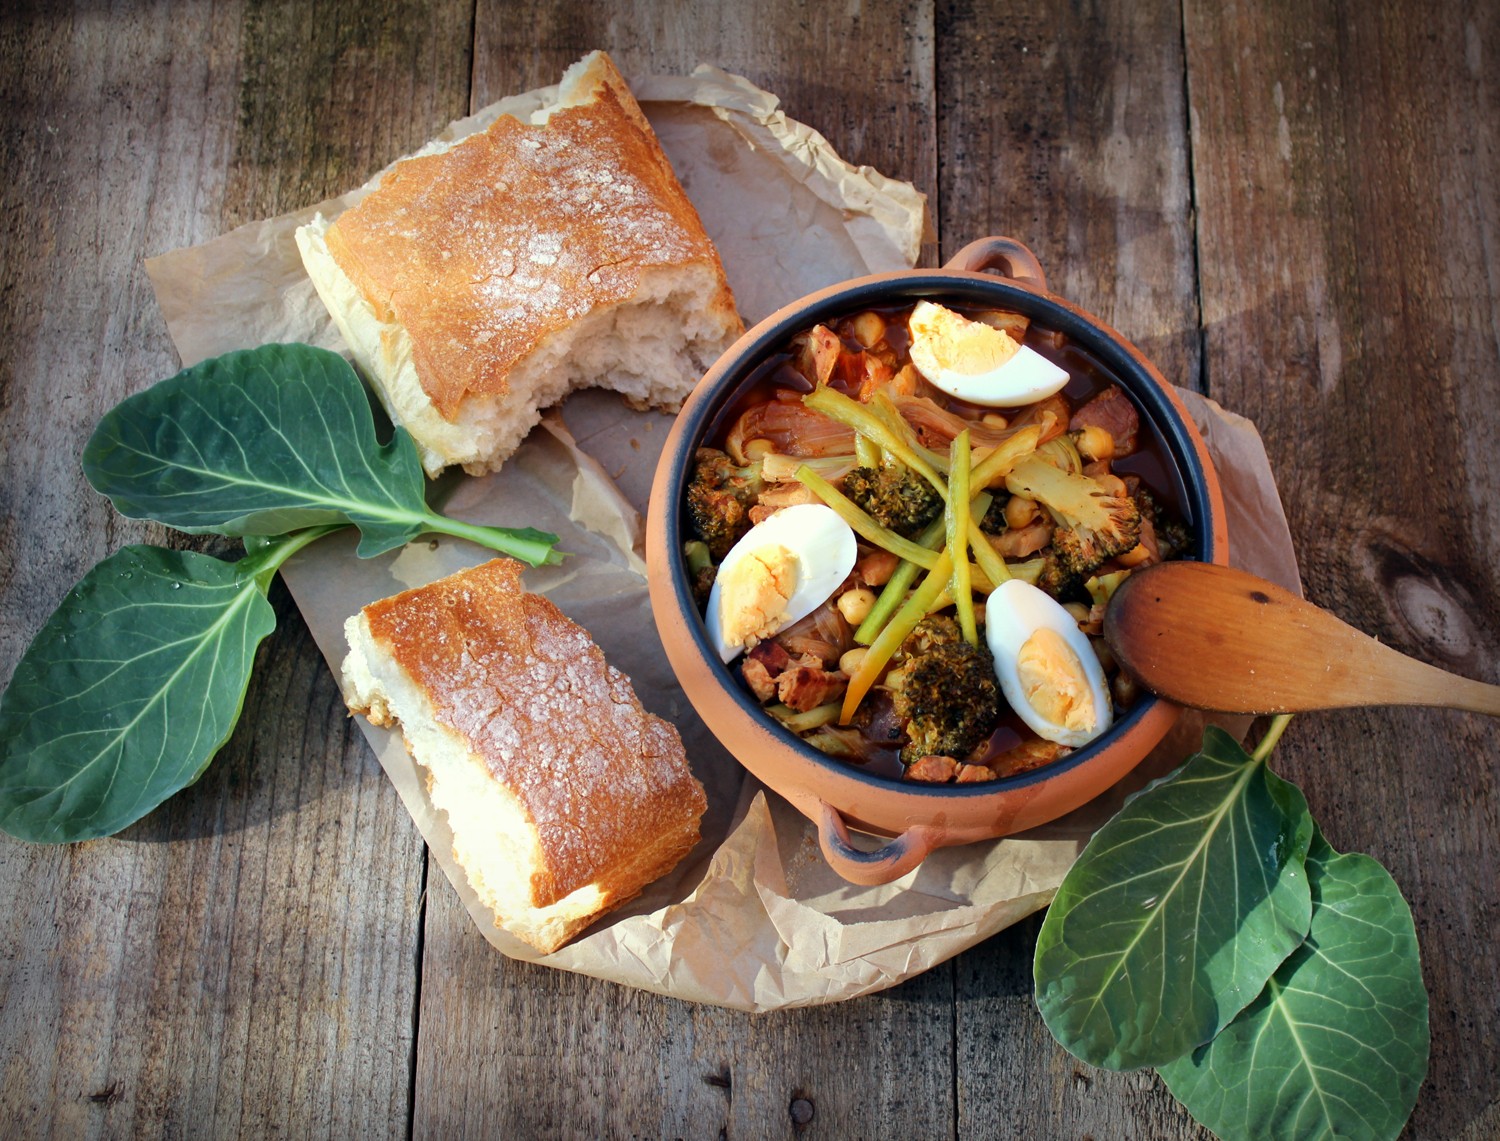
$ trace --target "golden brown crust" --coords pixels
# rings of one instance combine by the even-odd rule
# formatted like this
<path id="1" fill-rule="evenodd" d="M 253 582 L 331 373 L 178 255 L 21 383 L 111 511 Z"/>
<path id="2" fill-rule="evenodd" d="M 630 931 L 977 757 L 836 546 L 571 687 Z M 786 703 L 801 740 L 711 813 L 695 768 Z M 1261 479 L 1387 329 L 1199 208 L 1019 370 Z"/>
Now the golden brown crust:
<path id="1" fill-rule="evenodd" d="M 524 591 L 519 562 L 499 559 L 372 604 L 363 611 L 372 639 L 428 694 L 436 721 L 462 736 L 493 777 L 516 796 L 537 830 L 544 861 L 532 876 L 532 906 L 546 907 L 586 884 L 599 886 L 609 907 L 623 903 L 676 864 L 698 840 L 698 821 L 706 805 L 702 786 L 690 775 L 680 737 L 672 726 L 644 710 L 626 677 L 608 664 L 586 631 L 565 617 L 548 599 Z"/>
<path id="2" fill-rule="evenodd" d="M 548 337 L 594 309 L 624 303 L 638 291 L 643 270 L 699 263 L 713 266 L 720 287 L 716 307 L 733 315 L 733 302 L 715 250 L 624 80 L 601 52 L 583 77 L 592 84 L 593 101 L 556 110 L 541 127 L 507 116 L 443 153 L 409 158 L 392 167 L 376 190 L 337 219 L 326 233 L 329 252 L 384 322 L 399 321 L 411 338 L 413 363 L 425 393 L 444 418 L 454 421 L 466 396 L 505 397 L 509 371 Z"/>

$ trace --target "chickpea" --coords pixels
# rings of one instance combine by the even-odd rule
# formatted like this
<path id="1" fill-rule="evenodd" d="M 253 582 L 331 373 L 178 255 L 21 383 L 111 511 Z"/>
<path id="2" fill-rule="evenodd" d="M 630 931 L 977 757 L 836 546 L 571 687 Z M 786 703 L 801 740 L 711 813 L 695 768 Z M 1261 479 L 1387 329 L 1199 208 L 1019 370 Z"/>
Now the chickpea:
<path id="1" fill-rule="evenodd" d="M 865 311 L 853 318 L 849 329 L 863 348 L 869 349 L 881 341 L 886 329 L 886 322 L 880 314 L 872 311 Z"/>
<path id="2" fill-rule="evenodd" d="M 1116 557 L 1116 561 L 1121 565 L 1128 568 L 1137 567 L 1151 559 L 1151 553 L 1144 543 L 1138 543 L 1134 548 Z"/>
<path id="3" fill-rule="evenodd" d="M 765 438 L 754 438 L 744 444 L 742 450 L 747 460 L 752 462 L 763 459 L 767 455 L 775 452 L 776 448 L 774 442 Z"/>
<path id="4" fill-rule="evenodd" d="M 1002 431 L 1008 428 L 1009 423 L 1006 417 L 998 413 L 991 412 L 984 414 L 981 418 L 981 422 L 986 426 Z"/>
<path id="5" fill-rule="evenodd" d="M 1099 461 L 1113 459 L 1116 453 L 1116 446 L 1112 433 L 1098 425 L 1087 425 L 1081 430 L 1077 442 L 1078 449 L 1082 455 L 1091 460 Z"/>
<path id="6" fill-rule="evenodd" d="M 1102 667 L 1107 674 L 1115 672 L 1119 667 L 1118 662 L 1109 644 L 1101 637 L 1092 637 L 1091 646 Z"/>
<path id="7" fill-rule="evenodd" d="M 1036 518 L 1038 511 L 1036 502 L 1020 495 L 1013 495 L 1007 502 L 1004 509 L 1004 514 L 1008 528 L 1018 530 L 1027 526 Z"/>
<path id="8" fill-rule="evenodd" d="M 1079 602 L 1070 602 L 1062 604 L 1065 609 L 1081 627 L 1090 620 L 1090 608 Z"/>
<path id="9" fill-rule="evenodd" d="M 902 560 L 897 556 L 884 550 L 876 550 L 861 558 L 856 568 L 859 580 L 868 586 L 883 586 L 891 577 Z"/>
<path id="10" fill-rule="evenodd" d="M 1117 706 L 1121 708 L 1126 708 L 1133 704 L 1139 694 L 1139 687 L 1135 680 L 1125 673 L 1121 672 L 1112 679 L 1111 686 L 1112 695 Z"/>
<path id="11" fill-rule="evenodd" d="M 865 588 L 854 588 L 843 593 L 837 600 L 837 607 L 847 622 L 857 627 L 868 616 L 876 601 L 875 592 Z"/>
<path id="12" fill-rule="evenodd" d="M 851 677 L 869 651 L 868 647 L 856 646 L 847 651 L 839 658 L 838 667 L 840 671 Z"/>
<path id="13" fill-rule="evenodd" d="M 991 327 L 1005 331 L 1018 341 L 1023 339 L 1029 324 L 1029 318 L 1021 314 L 998 310 L 986 310 L 975 315 L 976 320 Z"/>
<path id="14" fill-rule="evenodd" d="M 1128 497 L 1129 493 L 1127 485 L 1119 477 L 1109 473 L 1103 473 L 1093 477 L 1098 484 L 1110 495 L 1120 497 Z"/>

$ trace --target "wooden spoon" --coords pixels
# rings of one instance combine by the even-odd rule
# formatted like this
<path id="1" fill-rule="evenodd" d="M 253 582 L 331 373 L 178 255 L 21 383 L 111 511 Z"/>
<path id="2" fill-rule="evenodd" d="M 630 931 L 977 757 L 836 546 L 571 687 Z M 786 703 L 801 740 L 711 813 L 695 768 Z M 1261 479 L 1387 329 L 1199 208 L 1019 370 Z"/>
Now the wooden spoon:
<path id="1" fill-rule="evenodd" d="M 1451 674 L 1397 652 L 1275 584 L 1226 566 L 1174 561 L 1134 573 L 1122 583 L 1105 613 L 1104 636 L 1123 668 L 1157 694 L 1184 706 L 1228 712 L 1266 714 L 1374 705 L 1431 705 L 1500 716 L 1500 688 Z"/>

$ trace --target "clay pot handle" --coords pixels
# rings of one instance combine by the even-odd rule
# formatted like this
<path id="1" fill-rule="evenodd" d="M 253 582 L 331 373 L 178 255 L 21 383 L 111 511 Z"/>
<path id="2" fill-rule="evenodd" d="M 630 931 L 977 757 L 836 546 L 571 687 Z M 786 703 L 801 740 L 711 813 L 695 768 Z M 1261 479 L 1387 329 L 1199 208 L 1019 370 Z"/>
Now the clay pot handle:
<path id="1" fill-rule="evenodd" d="M 844 820 L 834 807 L 820 800 L 819 841 L 825 858 L 832 869 L 849 882 L 864 886 L 874 886 L 892 882 L 919 865 L 936 846 L 934 834 L 925 826 L 915 825 L 877 850 L 866 852 L 853 846 Z"/>
<path id="2" fill-rule="evenodd" d="M 1045 274 L 1038 258 L 1026 245 L 1012 238 L 994 236 L 979 239 L 965 246 L 945 264 L 944 269 L 971 272 L 998 270 L 1005 276 L 1020 283 L 1032 286 L 1044 292 L 1047 288 Z"/>

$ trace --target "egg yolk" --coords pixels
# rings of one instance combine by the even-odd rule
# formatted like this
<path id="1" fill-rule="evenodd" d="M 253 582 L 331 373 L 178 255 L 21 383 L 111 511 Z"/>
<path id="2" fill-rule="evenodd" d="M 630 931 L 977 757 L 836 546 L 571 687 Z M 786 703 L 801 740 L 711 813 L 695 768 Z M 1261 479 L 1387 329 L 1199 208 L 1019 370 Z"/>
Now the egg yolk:
<path id="1" fill-rule="evenodd" d="M 1092 731 L 1098 722 L 1094 699 L 1078 656 L 1059 633 L 1043 627 L 1034 632 L 1021 647 L 1017 660 L 1017 675 L 1028 702 L 1042 717 L 1054 724 L 1071 730 Z"/>
<path id="2" fill-rule="evenodd" d="M 770 636 L 780 628 L 786 616 L 788 604 L 797 586 L 797 557 L 785 547 L 772 544 L 749 552 L 719 576 L 721 628 L 725 644 L 732 647 L 742 647 Z"/>
<path id="3" fill-rule="evenodd" d="M 934 372 L 944 369 L 971 375 L 985 374 L 999 368 L 1019 351 L 1020 344 L 1003 330 L 970 320 L 944 307 L 929 303 L 920 303 L 911 320 L 913 362 L 930 380 Z"/>

